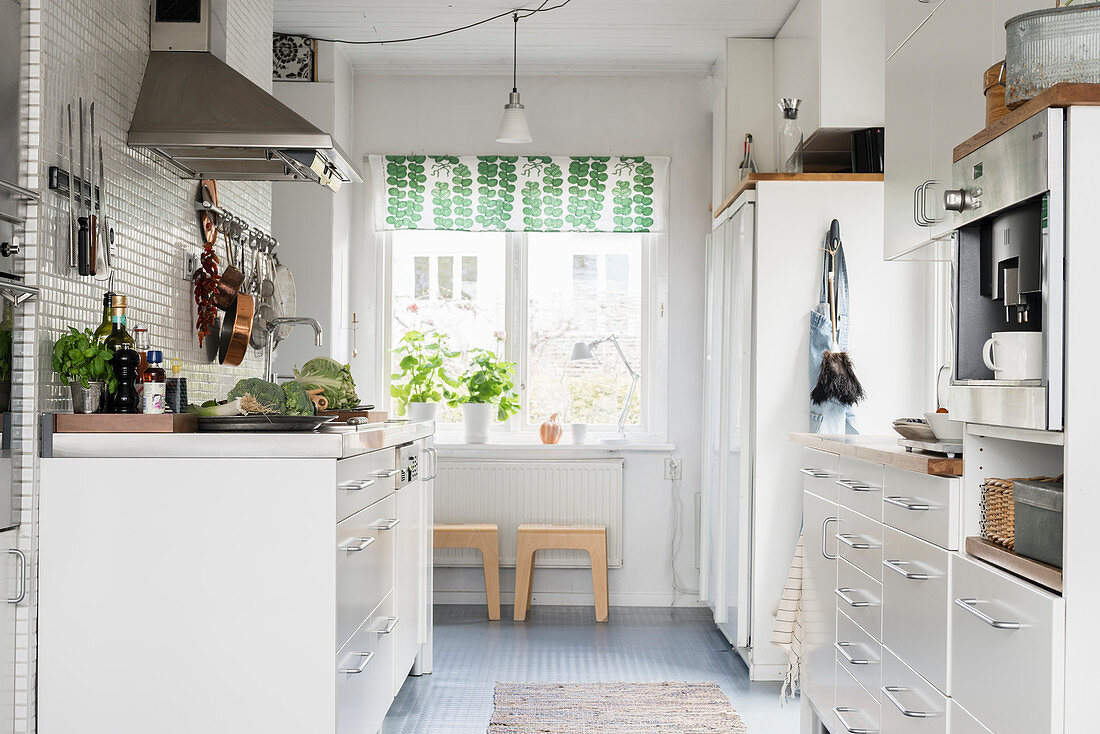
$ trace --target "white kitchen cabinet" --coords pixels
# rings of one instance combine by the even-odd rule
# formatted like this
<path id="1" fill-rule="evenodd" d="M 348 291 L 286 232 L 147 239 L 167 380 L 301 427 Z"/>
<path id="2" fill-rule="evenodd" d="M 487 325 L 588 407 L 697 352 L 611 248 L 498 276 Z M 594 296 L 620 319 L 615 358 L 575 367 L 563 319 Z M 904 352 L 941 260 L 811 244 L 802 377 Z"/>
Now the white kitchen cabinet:
<path id="1" fill-rule="evenodd" d="M 869 692 L 873 694 L 878 691 L 881 685 L 882 665 L 882 644 L 841 611 L 837 616 L 836 642 L 834 646 L 837 662 Z"/>
<path id="2" fill-rule="evenodd" d="M 882 581 L 883 528 L 881 523 L 841 505 L 839 513 L 840 517 L 835 537 L 838 542 L 838 556 L 877 581 Z"/>
<path id="3" fill-rule="evenodd" d="M 804 629 L 802 679 L 803 700 L 812 700 L 817 706 L 817 715 L 833 729 L 835 722 L 831 709 L 836 675 L 834 645 L 836 630 L 836 608 L 834 597 L 837 575 L 836 541 L 834 535 L 839 516 L 837 504 L 807 492 L 804 495 L 804 532 L 803 536 L 804 558 L 802 601 L 804 613 Z"/>
<path id="4" fill-rule="evenodd" d="M 802 99 L 799 115 L 799 123 L 808 141 L 819 131 L 854 129 L 883 126 L 885 120 L 884 91 L 884 59 L 882 35 L 886 23 L 882 0 L 801 0 L 775 38 L 774 47 L 774 88 L 776 97 L 794 97 Z M 780 112 L 777 107 L 773 112 L 777 120 Z"/>
<path id="5" fill-rule="evenodd" d="M 879 731 L 880 708 L 876 694 L 868 691 L 844 668 L 843 662 L 837 661 L 836 686 L 833 712 L 838 723 L 833 730 L 839 734 L 846 732 L 853 734 L 871 734 Z"/>
<path id="6" fill-rule="evenodd" d="M 955 701 L 951 700 L 949 704 L 949 714 L 950 730 L 951 734 L 991 734 L 991 732 L 974 718 L 971 714 L 964 709 Z"/>
<path id="7" fill-rule="evenodd" d="M 284 458 L 167 458 L 153 446 L 151 456 L 103 458 L 42 458 L 39 587 L 38 731 L 45 734 L 100 730 L 120 734 L 264 731 L 268 734 L 328 732 L 367 734 L 378 729 L 395 695 L 395 673 L 407 674 L 418 655 L 429 671 L 431 638 L 429 550 L 432 507 L 422 499 L 430 476 L 395 489 L 392 480 L 410 474 L 407 462 L 397 466 L 395 445 L 428 438 L 431 429 L 414 425 L 389 428 L 396 436 L 375 436 L 374 452 L 339 461 L 341 443 L 355 440 L 350 436 L 301 436 L 302 455 Z M 353 495 L 370 504 L 337 522 Z M 391 480 L 387 496 L 368 502 L 376 486 Z M 220 452 L 232 452 L 236 437 L 218 438 Z M 188 437 L 138 439 L 181 443 Z M 363 481 L 362 490 L 340 486 L 349 481 Z"/>
<path id="8" fill-rule="evenodd" d="M 948 716 L 948 699 L 884 646 L 882 667 L 881 686 L 877 689 L 881 706 L 881 722 L 882 730 L 891 734 L 945 734 L 949 731 Z M 955 734 L 960 734 L 953 726 L 949 729 Z"/>
<path id="9" fill-rule="evenodd" d="M 16 653 L 15 649 L 16 635 L 16 609 L 18 604 L 24 603 L 27 578 L 26 558 L 17 548 L 17 529 L 11 529 L 0 533 L 0 734 L 7 734 L 13 731 L 14 723 L 16 681 L 15 677 Z"/>
<path id="10" fill-rule="evenodd" d="M 952 569 L 951 650 L 950 658 L 952 697 L 986 727 L 998 734 L 1031 734 L 1038 731 L 1059 734 L 1063 731 L 1063 707 L 1065 639 L 1065 607 L 1063 599 L 981 562 L 955 554 L 951 560 Z"/>
<path id="11" fill-rule="evenodd" d="M 415 479 L 396 491 L 397 515 L 402 521 L 396 530 L 396 556 L 395 589 L 397 616 L 400 620 L 395 637 L 394 694 L 398 692 L 411 670 L 416 673 L 431 672 L 430 663 L 418 659 L 426 643 L 431 611 L 431 600 L 428 591 L 428 579 L 431 574 L 431 527 L 428 523 L 432 482 L 435 469 L 434 451 L 427 446 L 424 439 L 405 449 L 417 463 L 417 474 Z"/>
<path id="12" fill-rule="evenodd" d="M 930 57 L 936 48 L 932 38 L 918 31 L 886 61 L 886 104 L 885 167 L 884 258 L 890 260 L 904 254 L 930 239 L 929 226 L 920 222 L 917 204 L 921 188 L 931 177 L 931 94 Z M 895 5 L 890 5 L 887 10 L 888 15 Z"/>

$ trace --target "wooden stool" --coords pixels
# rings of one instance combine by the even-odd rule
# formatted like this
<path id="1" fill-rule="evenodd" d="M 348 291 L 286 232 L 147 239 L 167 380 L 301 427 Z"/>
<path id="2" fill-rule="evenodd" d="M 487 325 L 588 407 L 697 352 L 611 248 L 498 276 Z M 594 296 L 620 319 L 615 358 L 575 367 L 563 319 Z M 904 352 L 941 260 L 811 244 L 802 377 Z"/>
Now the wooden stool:
<path id="1" fill-rule="evenodd" d="M 549 525 L 520 524 L 517 530 L 517 549 L 514 621 L 524 621 L 531 604 L 532 577 L 535 551 L 541 549 L 562 549 L 583 550 L 589 553 L 593 582 L 596 622 L 606 622 L 608 618 L 608 596 L 606 528 L 602 526 Z"/>
<path id="2" fill-rule="evenodd" d="M 482 556 L 489 620 L 500 620 L 498 526 L 491 524 L 434 524 L 433 534 L 434 548 L 471 548 L 479 550 Z"/>

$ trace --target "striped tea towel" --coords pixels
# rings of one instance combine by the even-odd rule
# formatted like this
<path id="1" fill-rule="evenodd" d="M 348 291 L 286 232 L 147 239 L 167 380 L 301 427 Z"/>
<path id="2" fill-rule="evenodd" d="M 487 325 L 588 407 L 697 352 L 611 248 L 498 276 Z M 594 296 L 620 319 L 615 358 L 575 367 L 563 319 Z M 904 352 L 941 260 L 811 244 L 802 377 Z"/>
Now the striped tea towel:
<path id="1" fill-rule="evenodd" d="M 803 577 L 803 540 L 800 534 L 784 588 L 776 613 L 776 620 L 770 641 L 785 651 L 788 656 L 788 667 L 781 693 L 781 702 L 784 703 L 799 690 L 804 616 L 802 601 Z"/>

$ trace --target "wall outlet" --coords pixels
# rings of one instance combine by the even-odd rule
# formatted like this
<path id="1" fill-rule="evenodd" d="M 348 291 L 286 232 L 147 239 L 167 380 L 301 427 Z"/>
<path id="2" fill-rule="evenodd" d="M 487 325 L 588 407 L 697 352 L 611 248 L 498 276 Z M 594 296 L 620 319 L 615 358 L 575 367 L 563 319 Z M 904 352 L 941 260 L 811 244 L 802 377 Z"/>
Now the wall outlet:
<path id="1" fill-rule="evenodd" d="M 183 273 L 183 277 L 187 280 L 192 280 L 195 273 L 201 266 L 200 256 L 193 252 L 184 252 Z"/>
<path id="2" fill-rule="evenodd" d="M 667 480 L 679 480 L 682 476 L 682 459 L 679 457 L 667 457 L 664 461 L 664 478 Z"/>

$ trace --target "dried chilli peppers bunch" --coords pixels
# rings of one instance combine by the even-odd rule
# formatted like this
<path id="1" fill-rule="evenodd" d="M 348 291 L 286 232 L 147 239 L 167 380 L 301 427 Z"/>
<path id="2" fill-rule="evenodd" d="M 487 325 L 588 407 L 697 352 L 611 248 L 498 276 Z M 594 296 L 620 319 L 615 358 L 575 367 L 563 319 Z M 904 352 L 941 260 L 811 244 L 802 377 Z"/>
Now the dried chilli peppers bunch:
<path id="1" fill-rule="evenodd" d="M 217 308 L 215 304 L 215 298 L 221 278 L 218 269 L 219 260 L 213 244 L 217 241 L 217 231 L 208 214 L 203 213 L 204 245 L 200 260 L 202 266 L 194 273 L 194 295 L 198 313 L 196 324 L 200 347 L 206 337 L 213 333 L 217 325 Z"/>

